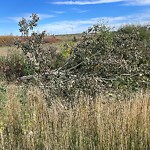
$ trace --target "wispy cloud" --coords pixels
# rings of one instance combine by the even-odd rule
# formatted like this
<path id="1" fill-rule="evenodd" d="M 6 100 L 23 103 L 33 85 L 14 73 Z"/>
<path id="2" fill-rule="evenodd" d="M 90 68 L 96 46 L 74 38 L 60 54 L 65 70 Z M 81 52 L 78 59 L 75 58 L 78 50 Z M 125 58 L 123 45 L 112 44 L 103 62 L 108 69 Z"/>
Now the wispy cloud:
<path id="1" fill-rule="evenodd" d="M 64 21 L 61 21 L 52 23 L 39 26 L 38 29 L 40 31 L 45 30 L 49 33 L 54 34 L 63 34 L 74 33 L 78 33 L 82 32 L 87 29 L 89 25 L 91 25 L 93 21 L 96 22 L 98 21 L 95 21 L 100 19 L 96 18 L 92 18 L 94 19 L 86 20 L 78 20 L 66 21 L 68 20 Z"/>
<path id="2" fill-rule="evenodd" d="M 86 13 L 90 10 L 82 10 L 78 8 L 73 8 L 71 9 L 77 13 L 81 13 L 79 14 L 83 13 Z"/>
<path id="3" fill-rule="evenodd" d="M 22 17 L 8 17 L 8 19 L 14 22 L 19 22 L 20 21 Z"/>
<path id="4" fill-rule="evenodd" d="M 64 11 L 50 11 L 57 14 L 64 14 L 66 12 Z"/>
<path id="5" fill-rule="evenodd" d="M 41 13 L 37 14 L 40 18 L 41 20 L 49 18 L 51 18 L 55 17 L 55 15 L 47 14 L 39 14 Z"/>
<path id="6" fill-rule="evenodd" d="M 59 1 L 51 2 L 52 4 L 63 5 L 88 5 L 99 4 L 108 3 L 123 2 L 123 4 L 128 5 L 150 5 L 150 0 L 67 0 L 65 1 Z"/>
<path id="7" fill-rule="evenodd" d="M 89 5 L 96 4 L 109 3 L 120 2 L 124 0 L 89 0 L 83 1 L 85 0 L 80 1 L 82 0 L 78 1 L 74 1 L 70 0 L 71 1 L 60 1 L 52 2 L 52 4 L 63 5 Z"/>
<path id="8" fill-rule="evenodd" d="M 101 20 L 104 20 L 104 23 L 107 19 L 109 22 L 109 23 L 114 24 L 112 25 L 119 23 L 117 22 L 122 22 L 126 19 L 123 17 L 103 17 L 101 18 L 93 18 L 86 20 L 77 20 L 67 21 L 55 22 L 50 24 L 46 24 L 41 26 L 39 26 L 38 30 L 40 31 L 45 30 L 49 33 L 54 34 L 61 34 L 76 33 L 80 33 L 87 30 L 88 28 L 88 27 L 92 26 L 92 25 L 97 23 Z"/>
<path id="9" fill-rule="evenodd" d="M 32 14 L 27 13 L 22 16 L 24 17 L 19 16 L 15 17 L 8 17 L 8 19 L 14 21 L 14 22 L 18 22 L 23 18 L 29 19 L 31 15 Z M 46 14 L 38 13 L 40 14 L 36 14 L 39 16 L 40 20 L 43 20 L 49 18 L 55 17 L 55 16 L 50 14 Z"/>
<path id="10" fill-rule="evenodd" d="M 150 12 L 149 14 L 148 11 L 140 14 L 134 14 L 126 16 L 108 17 L 103 17 L 93 18 L 85 20 L 81 20 L 63 21 L 56 22 L 49 24 L 42 25 L 38 27 L 39 32 L 40 31 L 45 30 L 49 33 L 54 34 L 61 34 L 76 33 L 80 33 L 87 30 L 88 28 L 88 27 L 92 26 L 92 25 L 102 21 L 102 22 L 106 23 L 113 28 L 114 26 L 116 29 L 118 28 L 122 25 L 131 24 L 145 24 L 149 22 L 150 18 Z"/>
<path id="11" fill-rule="evenodd" d="M 9 20 L 11 19 L 5 18 L 1 18 L 0 23 L 4 24 L 3 23 L 5 24 L 8 23 L 13 23 Z"/>
<path id="12" fill-rule="evenodd" d="M 150 5 L 150 0 L 124 0 L 125 2 L 125 4 L 130 5 L 140 5 L 138 6 L 143 5 Z"/>

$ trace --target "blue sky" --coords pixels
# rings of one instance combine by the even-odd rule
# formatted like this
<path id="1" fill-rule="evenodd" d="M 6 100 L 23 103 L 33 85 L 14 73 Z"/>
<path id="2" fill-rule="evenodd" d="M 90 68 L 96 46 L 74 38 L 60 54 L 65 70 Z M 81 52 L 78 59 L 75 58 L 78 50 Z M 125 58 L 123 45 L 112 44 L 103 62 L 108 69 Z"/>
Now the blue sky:
<path id="1" fill-rule="evenodd" d="M 45 30 L 50 34 L 62 34 L 77 33 L 85 31 L 89 27 L 99 22 L 105 22 L 109 25 L 113 27 L 117 28 L 121 25 L 130 24 L 134 23 L 135 24 L 143 24 L 150 23 L 150 0 L 2 0 L 0 7 L 0 35 L 10 35 L 11 33 L 14 35 L 19 35 L 19 30 L 18 21 L 23 17 L 28 19 L 31 14 L 35 13 L 39 15 L 40 19 L 38 26 L 36 30 L 40 31 Z"/>

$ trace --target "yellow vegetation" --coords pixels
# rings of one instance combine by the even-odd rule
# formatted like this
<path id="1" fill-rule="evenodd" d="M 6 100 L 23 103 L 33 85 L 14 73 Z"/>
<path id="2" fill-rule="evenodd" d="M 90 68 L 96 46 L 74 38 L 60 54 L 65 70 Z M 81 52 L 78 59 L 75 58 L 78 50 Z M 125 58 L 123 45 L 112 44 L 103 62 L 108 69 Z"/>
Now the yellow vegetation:
<path id="1" fill-rule="evenodd" d="M 98 96 L 94 102 L 89 104 L 91 98 L 80 96 L 80 102 L 73 108 L 67 108 L 62 104 L 60 99 L 53 100 L 52 105 L 48 107 L 40 91 L 34 88 L 30 89 L 27 94 L 25 99 L 26 103 L 22 103 L 21 89 L 19 89 L 15 86 L 11 86 L 11 87 L 7 89 L 6 96 L 6 101 L 3 105 L 0 115 L 0 149 L 5 150 L 13 150 L 17 149 L 34 150 L 38 149 L 45 150 L 56 150 L 60 149 L 65 150 L 106 150 L 104 149 L 111 150 L 138 150 L 146 150 L 150 149 L 150 96 L 148 92 L 144 93 L 139 93 L 129 100 L 120 101 L 110 100 L 103 96 Z M 3 98 L 1 93 L 0 98 Z"/>

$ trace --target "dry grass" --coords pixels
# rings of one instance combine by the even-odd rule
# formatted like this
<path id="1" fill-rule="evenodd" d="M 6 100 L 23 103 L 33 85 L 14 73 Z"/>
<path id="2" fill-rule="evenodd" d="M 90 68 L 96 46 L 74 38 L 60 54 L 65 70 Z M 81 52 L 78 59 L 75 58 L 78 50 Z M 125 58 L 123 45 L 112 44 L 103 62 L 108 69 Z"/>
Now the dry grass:
<path id="1" fill-rule="evenodd" d="M 9 46 L 15 45 L 14 44 L 15 39 L 19 39 L 17 38 L 24 40 L 20 37 L 18 36 L 0 36 L 0 47 Z M 61 41 L 57 38 L 52 36 L 46 36 L 44 39 L 43 43 L 56 43 Z"/>
<path id="2" fill-rule="evenodd" d="M 20 54 L 21 50 L 20 50 L 15 47 L 12 47 L 6 46 L 4 47 L 0 47 L 0 56 L 7 56 L 9 53 L 18 52 L 18 50 Z"/>
<path id="3" fill-rule="evenodd" d="M 13 45 L 14 39 L 17 37 L 13 36 L 0 36 L 0 46 L 6 46 Z"/>
<path id="4" fill-rule="evenodd" d="M 16 86 L 12 86 L 5 92 L 0 92 L 0 98 L 6 100 L 3 104 L 1 100 L 0 127 L 0 150 L 56 150 L 60 149 L 65 150 L 150 150 L 150 96 L 148 92 L 144 93 L 139 93 L 133 98 L 129 100 L 119 101 L 107 101 L 107 99 L 102 96 L 97 97 L 95 102 L 89 105 L 90 98 L 86 97 L 80 97 L 80 102 L 74 108 L 66 109 L 59 99 L 55 100 L 50 108 L 48 108 L 39 90 L 35 89 L 29 89 L 27 96 L 23 97 L 22 93 Z M 21 102 L 23 98 L 25 98 L 26 103 Z"/>
<path id="5" fill-rule="evenodd" d="M 0 56 L 7 56 L 9 52 L 10 47 L 0 47 Z"/>

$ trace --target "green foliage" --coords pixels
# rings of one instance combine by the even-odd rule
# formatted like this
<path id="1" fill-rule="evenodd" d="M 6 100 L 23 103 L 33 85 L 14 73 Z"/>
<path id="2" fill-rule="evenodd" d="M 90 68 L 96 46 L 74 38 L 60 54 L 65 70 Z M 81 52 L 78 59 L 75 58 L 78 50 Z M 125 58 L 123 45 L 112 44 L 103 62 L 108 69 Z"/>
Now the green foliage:
<path id="1" fill-rule="evenodd" d="M 149 69 L 150 63 L 150 38 L 146 35 L 150 33 L 150 29 L 145 27 L 133 26 L 129 26 L 126 28 L 120 29 L 119 31 L 114 34 L 114 52 L 116 59 L 116 60 L 120 61 L 120 66 L 118 70 L 117 71 L 117 75 L 122 77 L 121 78 L 126 81 L 125 82 L 128 88 L 135 89 L 135 87 L 138 88 L 144 88 L 149 87 L 150 83 L 150 67 Z M 128 29 L 132 30 L 130 32 L 126 32 L 130 30 Z M 143 35 L 143 31 L 145 32 Z"/>
<path id="2" fill-rule="evenodd" d="M 68 64 L 67 69 L 71 71 L 79 76 L 93 76 L 100 79 L 96 81 L 101 80 L 100 86 L 106 90 L 112 89 L 117 90 L 119 89 L 124 90 L 135 91 L 140 88 L 146 89 L 150 84 L 150 68 L 149 70 L 150 62 L 150 39 L 147 35 L 150 31 L 150 29 L 145 27 L 128 26 L 119 30 L 116 32 L 112 32 L 108 27 L 104 25 L 98 24 L 89 29 L 83 36 L 81 40 L 76 47 L 74 47 L 71 61 Z M 147 32 L 144 35 L 143 32 Z"/>
<path id="3" fill-rule="evenodd" d="M 0 57 L 0 66 L 1 66 L 0 70 L 1 76 L 4 76 L 5 77 L 7 81 L 11 81 L 18 78 L 19 77 L 27 75 L 33 74 L 34 70 L 34 69 L 31 65 L 27 60 L 26 56 L 23 56 L 23 55 L 16 52 L 17 53 L 12 52 L 14 53 L 10 53 L 7 57 Z"/>
<path id="4" fill-rule="evenodd" d="M 54 47 L 50 47 L 44 48 L 42 47 L 42 43 L 44 39 L 45 35 L 46 32 L 44 31 L 41 33 L 35 33 L 33 30 L 33 28 L 37 26 L 37 21 L 38 23 L 39 17 L 35 14 L 33 14 L 29 17 L 31 17 L 31 20 L 26 20 L 24 17 L 19 23 L 20 29 L 19 29 L 22 34 L 22 39 L 24 40 L 16 39 L 15 44 L 17 47 L 22 49 L 24 54 L 28 56 L 28 60 L 34 67 L 36 71 L 35 72 L 39 74 L 42 73 L 43 73 L 47 70 L 51 70 L 51 69 L 56 66 L 52 64 L 56 61 L 56 50 Z M 29 37 L 29 33 L 31 30 L 31 34 Z"/>
<path id="5" fill-rule="evenodd" d="M 89 74 L 93 73 L 94 74 L 97 69 L 98 65 L 100 65 L 100 61 L 103 61 L 103 58 L 107 58 L 106 57 L 111 51 L 113 41 L 112 37 L 112 33 L 108 27 L 102 24 L 97 24 L 90 28 L 89 28 L 87 32 L 83 33 L 83 35 L 79 43 L 74 47 L 73 46 L 72 60 L 69 64 L 68 68 L 71 67 L 73 67 L 74 68 L 70 70 L 73 71 L 78 72 L 79 74 L 83 73 L 84 74 Z"/>
<path id="6" fill-rule="evenodd" d="M 149 40 L 150 38 L 150 29 L 149 31 L 150 25 L 148 24 L 143 26 L 141 25 L 127 25 L 123 26 L 117 30 L 119 31 L 117 32 L 126 33 L 124 34 L 129 34 L 133 33 L 138 32 L 140 40 L 141 39 L 142 40 L 146 39 L 144 40 Z"/>
<path id="7" fill-rule="evenodd" d="M 6 86 L 4 84 L 0 83 L 0 114 L 3 114 L 4 113 L 3 109 L 4 111 L 4 106 L 6 102 L 7 99 L 6 94 L 7 94 L 6 91 Z"/>
<path id="8" fill-rule="evenodd" d="M 61 52 L 60 53 L 65 60 L 70 56 L 72 52 L 72 48 L 75 46 L 75 42 L 72 40 L 65 42 L 61 47 Z"/>
<path id="9" fill-rule="evenodd" d="M 98 24 L 94 25 L 82 34 L 80 41 L 70 41 L 63 46 L 61 53 L 56 53 L 56 49 L 49 47 L 45 50 L 41 45 L 43 39 L 45 35 L 45 32 L 39 33 L 32 32 L 30 37 L 28 37 L 29 30 L 33 30 L 33 27 L 36 26 L 39 18 L 36 14 L 33 14 L 30 21 L 26 21 L 24 18 L 19 22 L 20 30 L 25 40 L 24 42 L 19 41 L 15 43 L 23 50 L 24 54 L 29 56 L 29 61 L 33 66 L 38 65 L 38 69 L 35 71 L 38 75 L 38 79 L 40 86 L 47 87 L 43 89 L 46 96 L 51 97 L 60 96 L 72 102 L 75 96 L 79 96 L 81 93 L 95 97 L 97 93 L 124 91 L 132 92 L 137 90 L 141 88 L 144 89 L 148 88 L 150 84 L 150 68 L 149 70 L 150 62 L 150 41 L 149 34 L 150 30 L 148 26 L 128 26 L 121 28 L 117 31 L 112 31 L 109 27 L 104 24 Z"/>

